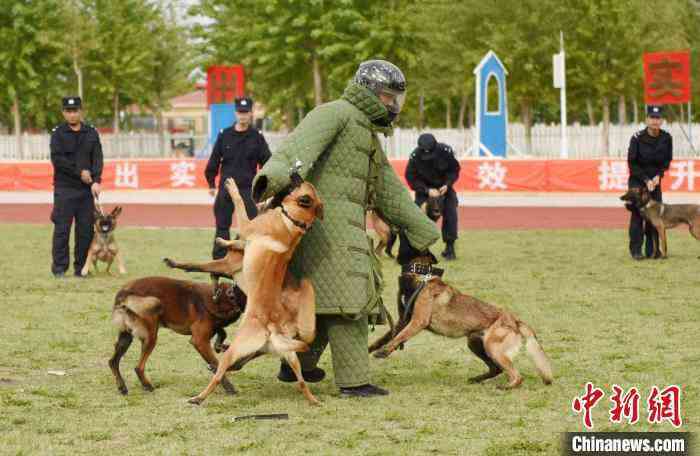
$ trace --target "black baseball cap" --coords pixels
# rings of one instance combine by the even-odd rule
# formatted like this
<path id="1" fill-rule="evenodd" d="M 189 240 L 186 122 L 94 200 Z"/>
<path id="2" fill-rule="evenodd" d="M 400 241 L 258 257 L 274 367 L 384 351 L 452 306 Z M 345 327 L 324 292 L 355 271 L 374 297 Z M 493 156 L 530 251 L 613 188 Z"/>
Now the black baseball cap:
<path id="1" fill-rule="evenodd" d="M 659 105 L 648 105 L 647 108 L 647 115 L 648 117 L 657 118 L 661 118 L 663 115 L 663 106 Z"/>
<path id="2" fill-rule="evenodd" d="M 62 100 L 62 109 L 80 109 L 82 104 L 81 98 L 76 96 L 71 96 L 73 97 L 64 97 Z"/>
<path id="3" fill-rule="evenodd" d="M 253 100 L 249 97 L 237 97 L 235 100 L 235 108 L 237 112 L 248 112 L 252 111 L 253 104 Z"/>

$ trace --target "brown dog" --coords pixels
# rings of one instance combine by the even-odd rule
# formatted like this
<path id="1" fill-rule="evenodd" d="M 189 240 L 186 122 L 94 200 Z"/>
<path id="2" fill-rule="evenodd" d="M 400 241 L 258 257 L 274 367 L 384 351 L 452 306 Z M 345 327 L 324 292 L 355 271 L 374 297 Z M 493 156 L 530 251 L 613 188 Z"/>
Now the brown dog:
<path id="1" fill-rule="evenodd" d="M 390 257 L 393 258 L 392 250 L 398 235 L 390 229 L 390 227 L 377 212 L 369 210 L 366 215 L 367 225 L 372 225 L 377 236 L 378 242 L 375 248 L 375 255 L 380 256 L 383 251 Z M 421 205 L 421 209 L 432 221 L 437 222 L 442 216 L 444 205 L 445 195 L 440 195 L 436 197 L 430 197 Z"/>
<path id="2" fill-rule="evenodd" d="M 296 353 L 307 351 L 315 336 L 315 297 L 313 288 L 309 280 L 296 281 L 287 269 L 295 249 L 302 237 L 311 227 L 316 218 L 323 219 L 323 205 L 313 185 L 302 181 L 298 174 L 292 174 L 294 185 L 289 192 L 279 197 L 279 205 L 259 215 L 251 221 L 247 217 L 242 199 L 232 178 L 227 180 L 227 188 L 233 200 L 239 223 L 241 237 L 245 242 L 241 287 L 247 295 L 247 305 L 238 331 L 222 358 L 215 374 L 208 386 L 198 395 L 189 400 L 196 405 L 203 402 L 222 380 L 227 369 L 235 363 L 260 353 L 274 353 L 284 358 L 295 373 L 300 388 L 307 400 L 313 404 L 318 403 L 303 379 L 300 363 Z M 241 241 L 229 241 L 233 244 Z"/>
<path id="3" fill-rule="evenodd" d="M 101 211 L 95 210 L 94 236 L 88 251 L 88 255 L 84 266 L 81 271 L 81 276 L 88 276 L 91 263 L 94 271 L 97 272 L 97 262 L 100 261 L 107 263 L 106 273 L 110 273 L 110 269 L 115 259 L 117 260 L 120 274 L 126 274 L 126 271 L 121 253 L 115 239 L 114 235 L 117 225 L 117 219 L 122 211 L 122 207 L 116 206 L 109 215 L 104 215 Z"/>
<path id="4" fill-rule="evenodd" d="M 443 194 L 438 196 L 429 196 L 426 200 L 421 206 L 421 208 L 426 214 L 430 219 L 437 223 L 442 216 L 442 212 L 443 213 L 446 196 L 447 195 Z"/>
<path id="5" fill-rule="evenodd" d="M 141 356 L 135 371 L 145 390 L 152 391 L 153 387 L 144 372 L 146 361 L 156 345 L 159 326 L 170 328 L 178 334 L 191 335 L 190 342 L 213 371 L 217 367 L 218 361 L 212 350 L 210 340 L 216 331 L 219 344 L 225 337 L 224 327 L 236 321 L 242 313 L 246 303 L 246 297 L 239 288 L 225 284 L 221 284 L 221 296 L 215 300 L 213 286 L 209 284 L 186 281 L 160 277 L 147 277 L 132 281 L 123 286 L 116 295 L 112 313 L 114 323 L 119 329 L 118 339 L 115 345 L 115 351 L 108 363 L 115 377 L 119 391 L 126 395 L 128 391 L 119 369 L 119 363 L 135 336 L 141 340 L 142 346 Z M 225 379 L 221 380 L 227 392 L 231 394 L 235 393 L 235 388 Z"/>
<path id="6" fill-rule="evenodd" d="M 634 205 L 647 220 L 655 227 L 659 234 L 659 245 L 654 245 L 654 251 L 659 253 L 661 258 L 667 258 L 668 252 L 666 229 L 671 229 L 681 224 L 688 225 L 690 234 L 700 241 L 700 205 L 690 204 L 667 204 L 654 200 L 646 187 L 633 187 L 628 190 L 620 199 Z"/>
<path id="7" fill-rule="evenodd" d="M 406 298 L 400 302 L 400 313 L 403 301 L 409 307 L 397 328 L 398 333 L 394 338 L 391 330 L 368 348 L 378 358 L 386 358 L 400 345 L 425 329 L 437 334 L 452 338 L 467 337 L 469 347 L 474 354 L 484 361 L 489 368 L 487 373 L 471 378 L 470 382 L 480 382 L 498 375 L 504 370 L 510 380 L 504 388 L 516 388 L 522 383 L 522 378 L 511 362 L 522 346 L 523 340 L 539 374 L 545 384 L 550 384 L 553 378 L 550 363 L 535 335 L 534 330 L 510 312 L 461 293 L 432 274 L 439 271 L 428 265 L 414 262 L 405 271 L 401 278 L 401 293 Z M 408 299 L 417 292 L 412 309 Z"/>
<path id="8" fill-rule="evenodd" d="M 390 227 L 373 209 L 366 212 L 366 224 L 372 226 L 378 239 L 375 249 L 375 254 L 380 257 L 383 251 L 390 257 L 393 258 L 392 249 L 396 237 L 392 232 Z"/>

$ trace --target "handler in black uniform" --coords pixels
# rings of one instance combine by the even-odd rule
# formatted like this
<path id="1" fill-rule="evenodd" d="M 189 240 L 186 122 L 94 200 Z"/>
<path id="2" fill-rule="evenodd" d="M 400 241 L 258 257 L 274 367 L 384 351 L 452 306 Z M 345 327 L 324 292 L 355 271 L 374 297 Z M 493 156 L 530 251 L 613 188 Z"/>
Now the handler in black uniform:
<path id="1" fill-rule="evenodd" d="M 264 165 L 271 155 L 267 144 L 262 134 L 251 126 L 253 115 L 252 116 L 253 99 L 245 97 L 235 99 L 237 119 L 233 126 L 222 130 L 219 134 L 205 170 L 205 174 L 209 187 L 210 194 L 216 197 L 214 205 L 214 213 L 216 221 L 216 232 L 215 236 L 230 240 L 230 234 L 234 205 L 224 185 L 226 179 L 232 176 L 235 181 L 245 204 L 247 214 L 250 219 L 257 215 L 257 209 L 251 195 L 252 181 L 257 172 L 259 166 Z M 223 258 L 226 254 L 226 249 L 218 246 L 214 243 L 212 255 L 214 259 Z M 216 189 L 216 177 L 220 173 L 218 193 Z"/>
<path id="2" fill-rule="evenodd" d="M 418 146 L 411 154 L 405 173 L 405 177 L 411 189 L 415 191 L 415 203 L 420 206 L 430 197 L 445 196 L 442 214 L 442 238 L 446 245 L 442 255 L 447 261 L 456 259 L 454 244 L 457 239 L 458 215 L 457 216 L 458 202 L 456 193 L 452 187 L 459 177 L 460 166 L 451 147 L 443 143 L 438 143 L 432 134 L 427 133 L 421 135 L 418 140 Z"/>
<path id="3" fill-rule="evenodd" d="M 71 225 L 75 218 L 74 275 L 79 277 L 87 257 L 88 250 L 94 234 L 94 198 L 99 197 L 103 162 L 102 149 L 98 133 L 95 128 L 81 121 L 81 99 L 77 97 L 65 97 L 62 101 L 62 111 L 65 122 L 54 128 L 51 135 L 50 146 L 51 161 L 54 169 L 54 203 L 51 219 L 54 224 L 52 248 L 52 272 L 57 279 L 64 276 L 69 266 L 69 242 Z"/>
<path id="4" fill-rule="evenodd" d="M 652 198 L 660 202 L 662 201 L 661 181 L 672 160 L 672 138 L 670 134 L 660 128 L 663 123 L 663 110 L 661 106 L 649 105 L 647 109 L 646 128 L 635 133 L 631 138 L 628 153 L 629 177 L 628 186 L 639 188 L 646 186 L 651 193 Z M 627 208 L 631 211 L 629 230 L 629 247 L 632 257 L 636 260 L 643 259 L 641 251 L 646 234 L 645 250 L 646 258 L 658 257 L 658 248 L 654 252 L 654 245 L 658 246 L 658 232 L 651 223 L 646 222 L 637 208 L 628 204 Z"/>

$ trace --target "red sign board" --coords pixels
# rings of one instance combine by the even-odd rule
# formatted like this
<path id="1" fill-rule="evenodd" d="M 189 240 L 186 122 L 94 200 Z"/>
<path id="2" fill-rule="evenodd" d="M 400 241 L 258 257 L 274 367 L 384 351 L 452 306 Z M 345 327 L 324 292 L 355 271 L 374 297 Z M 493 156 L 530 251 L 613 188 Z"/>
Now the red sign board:
<path id="1" fill-rule="evenodd" d="M 690 71 L 690 51 L 680 51 L 678 52 L 667 52 L 645 53 L 643 57 L 645 96 L 645 103 L 650 104 L 678 104 L 690 102 L 691 96 Z"/>
<path id="2" fill-rule="evenodd" d="M 240 97 L 244 95 L 244 73 L 242 65 L 234 65 L 230 66 L 212 66 L 207 69 L 207 83 L 206 87 L 207 97 L 207 105 L 225 103 L 233 103 L 235 97 Z"/>

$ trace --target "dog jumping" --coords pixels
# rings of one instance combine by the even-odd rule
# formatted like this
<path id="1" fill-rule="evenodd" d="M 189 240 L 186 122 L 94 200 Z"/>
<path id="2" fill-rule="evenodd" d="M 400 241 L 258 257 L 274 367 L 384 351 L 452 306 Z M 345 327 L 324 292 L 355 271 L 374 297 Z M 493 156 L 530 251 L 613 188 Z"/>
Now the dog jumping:
<path id="1" fill-rule="evenodd" d="M 113 321 L 119 331 L 114 353 L 109 361 L 109 365 L 115 377 L 118 389 L 123 394 L 127 394 L 128 390 L 119 369 L 120 361 L 131 345 L 134 336 L 141 340 L 141 356 L 135 371 L 145 391 L 153 391 L 153 386 L 145 375 L 145 363 L 155 347 L 159 328 L 166 327 L 179 334 L 191 335 L 190 342 L 212 370 L 217 368 L 218 361 L 212 350 L 210 339 L 217 333 L 217 343 L 221 345 L 226 335 L 223 328 L 239 319 L 246 304 L 246 297 L 238 287 L 226 284 L 221 285 L 221 296 L 213 300 L 213 288 L 211 284 L 186 281 L 162 277 L 146 277 L 129 282 L 116 293 L 112 314 Z M 229 394 L 235 394 L 234 386 L 226 379 L 222 377 L 222 385 Z"/>
<path id="2" fill-rule="evenodd" d="M 107 216 L 100 210 L 95 209 L 94 235 L 90 246 L 85 264 L 81 271 L 81 276 L 87 276 L 90 270 L 90 264 L 95 272 L 98 272 L 97 263 L 100 261 L 107 263 L 106 273 L 111 274 L 110 269 L 114 261 L 117 261 L 120 275 L 126 274 L 123 258 L 114 235 L 117 225 L 117 219 L 122 211 L 121 207 L 117 205 Z"/>
<path id="3" fill-rule="evenodd" d="M 220 241 L 225 245 L 239 247 L 243 241 L 245 246 L 242 275 L 239 284 L 247 296 L 247 305 L 238 331 L 231 344 L 222 357 L 216 372 L 208 386 L 198 395 L 188 401 L 200 405 L 222 380 L 228 368 L 238 361 L 249 359 L 263 353 L 274 353 L 285 359 L 295 374 L 299 387 L 310 404 L 319 404 L 304 381 L 296 352 L 307 351 L 315 336 L 315 295 L 311 282 L 305 279 L 297 280 L 287 269 L 295 249 L 304 234 L 311 228 L 314 220 L 323 218 L 323 205 L 313 185 L 303 181 L 296 172 L 292 171 L 292 187 L 276 197 L 270 209 L 249 220 L 244 208 L 244 204 L 234 180 L 227 179 L 226 186 L 233 200 L 240 230 L 241 241 Z"/>
<path id="4" fill-rule="evenodd" d="M 404 268 L 400 281 L 399 310 L 401 318 L 395 330 L 388 332 L 369 347 L 369 352 L 378 358 L 386 358 L 402 344 L 425 329 L 439 335 L 451 338 L 467 337 L 470 350 L 488 366 L 489 372 L 468 379 L 474 384 L 497 376 L 505 371 L 509 381 L 502 389 L 516 388 L 522 384 L 522 377 L 512 363 L 524 342 L 539 374 L 545 384 L 550 384 L 553 380 L 551 365 L 532 328 L 510 312 L 462 293 L 441 280 L 442 269 L 433 268 L 426 257 L 413 261 Z"/>
<path id="5" fill-rule="evenodd" d="M 654 252 L 658 254 L 661 258 L 667 258 L 668 254 L 667 235 L 666 230 L 671 229 L 679 225 L 684 224 L 688 226 L 690 234 L 696 239 L 700 240 L 700 205 L 692 204 L 667 204 L 654 200 L 646 187 L 633 187 L 628 190 L 620 199 L 634 205 L 647 220 L 655 227 L 659 234 L 658 245 L 654 245 Z"/>

